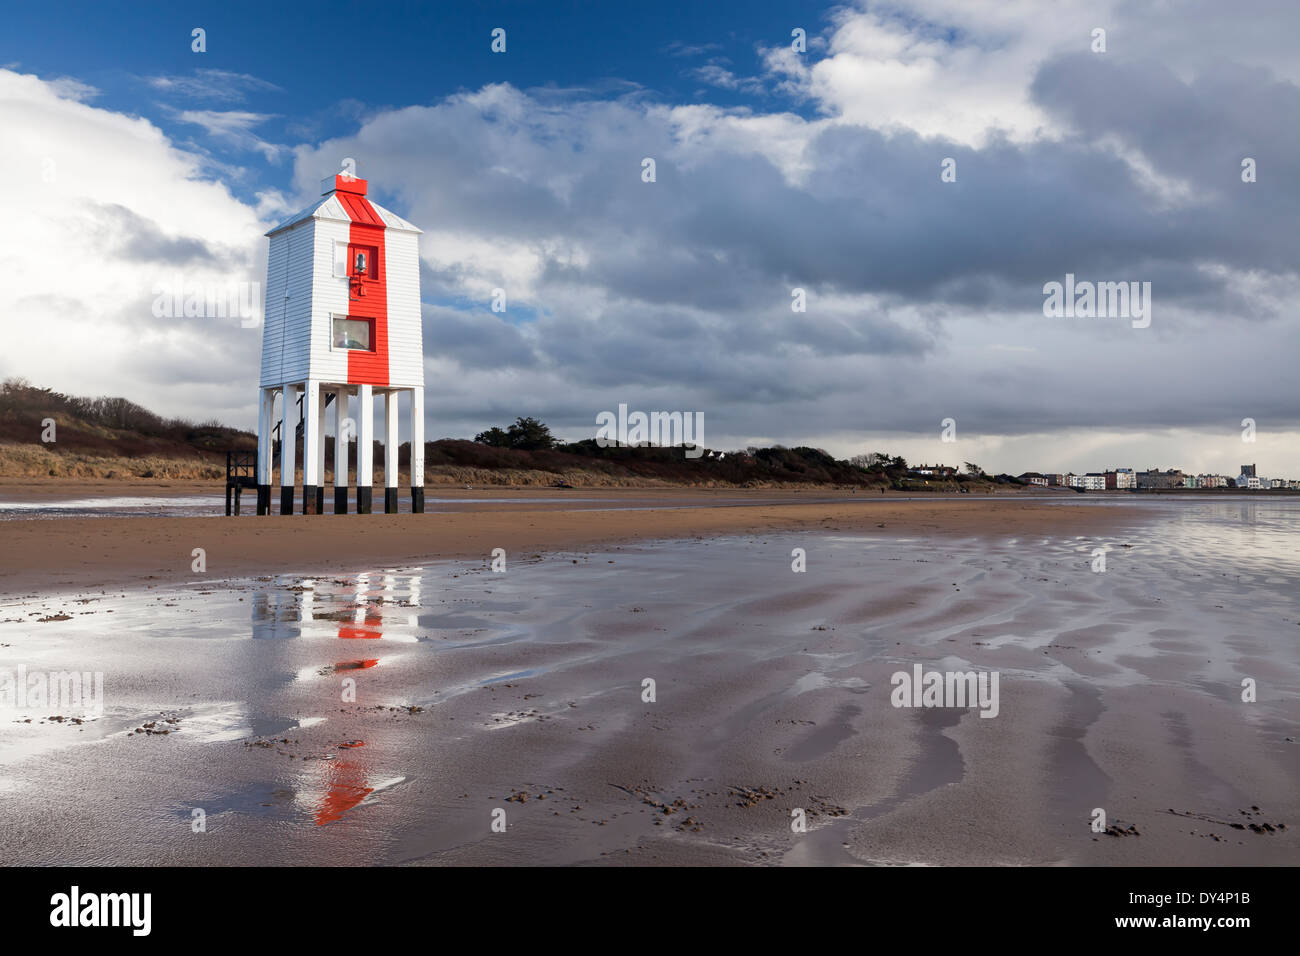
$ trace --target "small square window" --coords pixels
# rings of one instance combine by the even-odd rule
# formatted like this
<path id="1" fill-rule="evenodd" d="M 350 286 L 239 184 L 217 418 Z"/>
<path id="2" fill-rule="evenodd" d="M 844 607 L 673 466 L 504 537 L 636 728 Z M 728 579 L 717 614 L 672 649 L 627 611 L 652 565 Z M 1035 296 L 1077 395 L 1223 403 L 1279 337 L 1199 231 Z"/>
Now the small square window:
<path id="1" fill-rule="evenodd" d="M 372 328 L 373 320 L 367 319 L 356 319 L 344 316 L 335 316 L 333 320 L 333 336 L 332 340 L 334 349 L 372 351 Z"/>

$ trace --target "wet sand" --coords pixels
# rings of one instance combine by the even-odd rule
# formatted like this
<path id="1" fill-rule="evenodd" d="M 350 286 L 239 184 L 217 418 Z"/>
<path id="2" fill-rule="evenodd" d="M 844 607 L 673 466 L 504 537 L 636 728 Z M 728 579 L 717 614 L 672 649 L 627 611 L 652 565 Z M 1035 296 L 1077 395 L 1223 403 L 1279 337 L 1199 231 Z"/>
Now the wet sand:
<path id="1" fill-rule="evenodd" d="M 101 669 L 107 677 L 105 715 L 81 724 L 45 719 L 0 724 L 0 859 L 16 863 L 431 865 L 785 864 L 1292 865 L 1300 860 L 1300 694 L 1297 508 L 1257 505 L 1068 506 L 996 502 L 855 503 L 824 527 L 782 507 L 732 520 L 772 522 L 759 533 L 665 539 L 664 528 L 637 526 L 647 541 L 510 555 L 505 573 L 489 571 L 483 546 L 461 559 L 338 573 L 162 583 L 28 598 L 0 608 L 0 667 Z M 920 662 L 926 669 L 999 671 L 1000 714 L 987 720 L 974 708 L 897 709 L 890 704 L 890 675 Z M 1088 826 L 1098 806 L 1121 835 L 1096 834 Z M 462 517 L 542 522 L 531 511 Z M 1241 703 L 1240 680 L 1258 681 L 1258 703 Z M 806 550 L 807 572 L 791 572 L 792 549 Z M 790 831 L 794 809 L 806 813 L 808 833 Z M 206 812 L 207 833 L 192 833 L 193 809 Z M 1090 570 L 1096 547 L 1107 552 L 1106 573 Z M 494 811 L 505 811 L 506 833 L 491 831 Z M 644 679 L 656 681 L 656 701 L 643 700 Z"/>
<path id="2" fill-rule="evenodd" d="M 658 492 L 530 491 L 504 502 L 499 488 L 460 494 L 464 509 L 415 515 L 243 516 L 239 518 L 73 517 L 6 520 L 0 524 L 0 596 L 72 590 L 137 583 L 193 580 L 193 549 L 203 548 L 208 576 L 225 577 L 265 573 L 343 571 L 452 558 L 486 557 L 497 547 L 512 555 L 590 548 L 617 542 L 789 530 L 862 531 L 869 533 L 934 535 L 1084 533 L 1113 526 L 1118 514 L 1112 510 L 1079 504 L 1077 497 L 1050 499 L 1017 496 L 916 499 L 865 495 L 695 490 Z"/>

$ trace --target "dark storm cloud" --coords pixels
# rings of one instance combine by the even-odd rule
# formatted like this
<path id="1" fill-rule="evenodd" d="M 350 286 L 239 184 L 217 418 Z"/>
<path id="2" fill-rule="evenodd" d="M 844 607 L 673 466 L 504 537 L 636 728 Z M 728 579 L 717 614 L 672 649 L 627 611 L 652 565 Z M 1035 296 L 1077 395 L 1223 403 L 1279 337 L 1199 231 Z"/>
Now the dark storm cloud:
<path id="1" fill-rule="evenodd" d="M 486 310 L 470 312 L 439 306 L 423 305 L 423 334 L 425 343 L 437 343 L 437 354 L 455 358 L 458 363 L 467 368 L 492 369 L 536 367 L 539 363 L 538 357 L 519 329 L 503 319 L 501 315 Z"/>
<path id="2" fill-rule="evenodd" d="M 1109 60 L 1103 67 L 1096 58 L 1082 53 L 1045 64 L 1032 88 L 1039 103 L 1070 123 L 1082 143 L 1113 135 L 1148 158 L 1159 174 L 1187 183 L 1194 197 L 1195 205 L 1163 217 L 1164 229 L 1148 228 L 1145 236 L 1169 257 L 1203 257 L 1240 267 L 1285 271 L 1294 270 L 1298 245 L 1294 224 L 1300 209 L 1300 147 L 1300 88 L 1278 80 L 1266 70 L 1219 62 L 1209 64 L 1189 82 L 1180 81 L 1165 65 L 1148 61 Z M 1257 161 L 1259 180 L 1255 185 L 1241 182 L 1242 162 L 1247 156 Z"/>
<path id="3" fill-rule="evenodd" d="M 164 233 L 156 223 L 121 205 L 109 203 L 90 203 L 88 209 L 94 214 L 87 227 L 99 233 L 116 254 L 135 262 L 146 262 L 173 266 L 196 265 L 220 265 L 226 262 L 226 257 L 201 240 L 190 236 L 173 237 Z"/>
<path id="4" fill-rule="evenodd" d="M 381 196 L 439 240 L 425 239 L 425 291 L 448 303 L 505 280 L 513 250 L 536 265 L 507 290 L 536 320 L 517 326 L 478 305 L 425 307 L 426 354 L 454 361 L 468 374 L 518 370 L 513 386 L 559 424 L 643 395 L 707 410 L 716 433 L 790 436 L 853 429 L 933 431 L 947 414 L 1001 435 L 1082 426 L 1125 428 L 1213 425 L 1246 413 L 1294 423 L 1295 404 L 1269 385 L 1297 340 L 1289 307 L 1296 287 L 1300 89 L 1269 70 L 1209 59 L 1189 76 L 1135 56 L 1082 54 L 1046 57 L 1029 89 L 1033 102 L 1059 125 L 1053 135 L 1018 142 L 994 133 L 980 148 L 911 132 L 786 118 L 770 131 L 735 130 L 762 117 L 742 112 L 687 116 L 638 96 L 602 101 L 560 96 L 537 98 L 504 85 L 380 115 L 350 139 L 299 152 L 299 182 L 312 182 L 344 155 L 356 156 Z M 1043 317 L 1043 285 L 1069 272 L 1081 280 L 1151 282 L 1155 302 L 1152 328 L 1136 331 L 1123 319 L 1064 322 Z M 500 396 L 445 394 L 464 420 L 516 407 Z M 781 136 L 800 140 L 795 172 L 782 166 Z M 1259 183 L 1242 183 L 1240 160 L 1249 155 L 1259 163 Z M 791 289 L 806 290 L 808 311 L 791 312 Z M 940 182 L 940 162 L 955 159 L 957 182 Z M 641 181 L 642 158 L 656 159 L 657 182 Z M 1235 363 L 1253 370 L 1246 379 L 1225 374 Z"/>
<path id="5" fill-rule="evenodd" d="M 681 168 L 662 122 L 646 117 L 637 150 L 548 149 L 559 133 L 581 137 L 591 130 L 562 121 L 498 141 L 461 120 L 459 106 L 447 116 L 428 109 L 429 153 L 437 157 L 416 215 L 445 227 L 518 241 L 558 235 L 589 244 L 591 259 L 584 265 L 546 260 L 543 281 L 589 285 L 634 301 L 732 312 L 771 302 L 777 287 L 902 295 L 914 301 L 1024 308 L 1049 280 L 1067 271 L 1115 276 L 1119 270 L 1149 272 L 1171 262 L 1186 270 L 1177 287 L 1200 288 L 1206 280 L 1191 273 L 1204 258 L 1243 267 L 1285 269 L 1294 261 L 1293 195 L 1276 202 L 1267 189 L 1242 190 L 1239 164 L 1246 144 L 1256 144 L 1271 178 L 1291 176 L 1290 167 L 1271 165 L 1269 158 L 1283 153 L 1284 127 L 1300 120 L 1295 88 L 1271 91 L 1268 117 L 1248 130 L 1215 131 L 1196 141 L 1186 129 L 1213 130 L 1212 115 L 1230 115 L 1262 77 L 1244 73 L 1204 84 L 1216 97 L 1150 67 L 1072 57 L 1047 65 L 1034 88 L 1044 106 L 1080 126 L 1067 140 L 1026 145 L 997 142 L 978 150 L 904 133 L 887 136 L 858 126 L 828 128 L 808 144 L 817 164 L 805 184 L 792 184 L 764 157 L 723 150 Z M 1189 208 L 1164 209 L 1124 160 L 1094 144 L 1107 132 L 1125 139 L 1149 129 L 1133 146 L 1158 160 L 1161 175 L 1191 180 L 1195 195 Z M 658 157 L 658 183 L 641 183 L 638 172 L 641 152 Z M 940 183 L 938 162 L 949 155 L 957 162 L 958 182 Z M 606 105 L 626 127 L 638 116 L 634 108 Z"/>

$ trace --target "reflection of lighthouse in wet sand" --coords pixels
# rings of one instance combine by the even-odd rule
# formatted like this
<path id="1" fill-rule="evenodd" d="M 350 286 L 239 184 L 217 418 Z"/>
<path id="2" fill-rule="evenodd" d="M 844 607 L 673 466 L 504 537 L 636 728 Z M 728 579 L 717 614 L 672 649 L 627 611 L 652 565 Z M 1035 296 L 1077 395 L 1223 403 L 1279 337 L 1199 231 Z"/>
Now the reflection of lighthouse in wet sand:
<path id="1" fill-rule="evenodd" d="M 322 199 L 270 230 L 259 405 L 258 514 L 272 513 L 273 439 L 280 438 L 280 514 L 294 512 L 296 437 L 302 437 L 303 514 L 324 511 L 326 409 L 333 405 L 335 514 L 346 513 L 348 506 L 348 442 L 357 439 L 357 512 L 372 512 L 374 397 L 384 401 L 384 511 L 397 512 L 399 395 L 409 394 L 412 511 L 424 512 L 423 362 L 419 289 L 418 228 L 367 198 L 368 183 L 345 172 L 322 181 Z M 348 404 L 355 398 L 355 416 L 348 416 Z"/>

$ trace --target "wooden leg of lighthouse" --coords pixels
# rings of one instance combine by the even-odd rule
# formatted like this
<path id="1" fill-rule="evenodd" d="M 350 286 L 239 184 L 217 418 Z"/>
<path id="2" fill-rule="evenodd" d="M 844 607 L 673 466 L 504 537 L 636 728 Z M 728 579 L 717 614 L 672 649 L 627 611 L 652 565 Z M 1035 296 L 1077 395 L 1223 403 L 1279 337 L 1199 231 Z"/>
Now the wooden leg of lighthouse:
<path id="1" fill-rule="evenodd" d="M 398 391 L 390 390 L 385 393 L 385 432 L 384 455 L 385 477 L 385 513 L 394 514 L 398 512 L 398 458 L 399 454 L 398 433 Z"/>
<path id="2" fill-rule="evenodd" d="M 412 513 L 425 513 L 424 466 L 424 425 L 423 386 L 412 388 L 411 395 L 411 444 L 410 471 L 412 502 Z"/>
<path id="3" fill-rule="evenodd" d="M 316 487 L 315 513 L 324 515 L 324 502 L 325 468 L 326 459 L 325 450 L 327 390 L 319 386 L 317 400 L 318 412 L 316 420 L 316 429 L 317 435 L 316 444 L 317 460 L 316 473 L 318 480 Z"/>
<path id="4" fill-rule="evenodd" d="M 320 472 L 320 451 L 321 403 L 319 382 L 308 380 L 305 386 L 303 405 L 304 409 L 303 480 L 303 514 L 316 514 L 318 498 L 317 492 L 322 480 Z"/>
<path id="5" fill-rule="evenodd" d="M 370 514 L 372 510 L 374 419 L 373 386 L 364 384 L 358 386 L 357 439 L 357 514 Z"/>
<path id="6" fill-rule="evenodd" d="M 337 389 L 335 393 L 334 406 L 334 510 L 334 514 L 346 514 L 348 505 L 349 472 L 348 455 L 348 441 L 344 431 L 347 427 L 349 394 L 346 389 Z"/>
<path id="7" fill-rule="evenodd" d="M 259 407 L 258 448 L 256 470 L 257 494 L 257 515 L 270 515 L 272 462 L 272 444 L 271 440 L 272 420 L 275 392 L 271 389 L 259 389 Z"/>
<path id="8" fill-rule="evenodd" d="M 294 495 L 296 476 L 295 450 L 296 440 L 295 434 L 296 386 L 285 385 L 281 390 L 281 473 L 280 478 L 281 490 L 280 513 L 284 515 L 293 513 Z"/>

